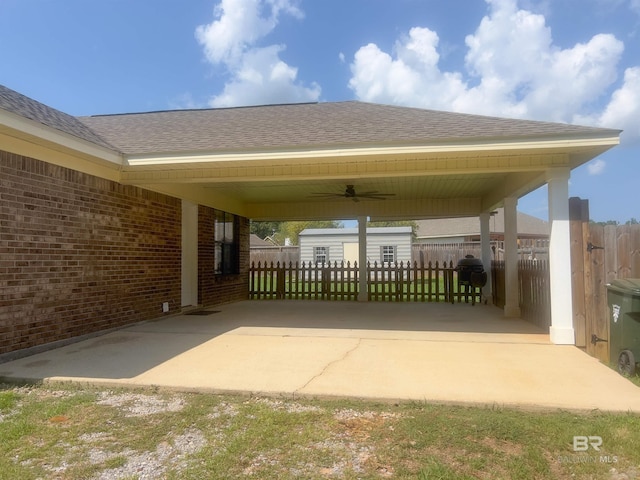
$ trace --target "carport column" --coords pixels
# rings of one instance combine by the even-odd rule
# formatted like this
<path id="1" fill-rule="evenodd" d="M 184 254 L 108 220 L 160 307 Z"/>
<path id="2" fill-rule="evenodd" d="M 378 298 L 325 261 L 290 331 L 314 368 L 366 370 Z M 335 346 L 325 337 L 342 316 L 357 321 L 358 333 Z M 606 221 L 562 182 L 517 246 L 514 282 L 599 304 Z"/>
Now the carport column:
<path id="1" fill-rule="evenodd" d="M 480 216 L 481 246 L 482 261 L 487 277 L 487 282 L 482 290 L 484 298 L 491 299 L 493 298 L 492 287 L 492 277 L 491 270 L 492 254 L 490 240 L 490 212 L 482 212 Z"/>
<path id="2" fill-rule="evenodd" d="M 571 251 L 568 192 L 568 185 L 570 173 L 568 168 L 554 168 L 547 171 L 549 214 L 549 221 L 551 228 L 549 251 L 549 263 L 551 315 L 550 339 L 552 343 L 575 345 L 575 333 L 573 327 L 572 294 L 572 280 L 570 255 Z"/>
<path id="3" fill-rule="evenodd" d="M 181 306 L 196 306 L 198 302 L 198 205 L 182 200 L 182 245 L 181 280 Z"/>
<path id="4" fill-rule="evenodd" d="M 358 258 L 359 282 L 358 301 L 368 301 L 367 270 L 367 237 L 366 233 L 367 223 L 367 216 L 360 216 L 358 220 L 359 257 Z"/>
<path id="5" fill-rule="evenodd" d="M 505 224 L 504 241 L 505 284 L 505 297 L 504 316 L 509 317 L 520 317 L 519 297 L 518 260 L 517 227 L 517 198 L 513 197 L 508 197 L 504 199 L 504 220 Z"/>

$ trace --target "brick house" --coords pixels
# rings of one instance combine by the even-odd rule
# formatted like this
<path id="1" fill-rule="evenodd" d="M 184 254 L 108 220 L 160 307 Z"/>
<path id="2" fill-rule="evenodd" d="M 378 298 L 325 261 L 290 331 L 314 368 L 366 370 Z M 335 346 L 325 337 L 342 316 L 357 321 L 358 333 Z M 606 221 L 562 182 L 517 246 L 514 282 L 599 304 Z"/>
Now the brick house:
<path id="1" fill-rule="evenodd" d="M 361 225 L 371 220 L 479 216 L 483 232 L 492 209 L 505 207 L 506 270 L 512 286 L 517 270 L 513 257 L 517 198 L 547 183 L 550 197 L 550 269 L 563 287 L 553 291 L 551 339 L 557 343 L 572 343 L 570 287 L 568 227 L 565 223 L 569 171 L 618 144 L 620 131 L 543 122 L 494 118 L 353 102 L 301 104 L 73 117 L 0 85 L 0 356 L 38 347 L 192 308 L 248 298 L 249 220 L 358 219 Z M 346 185 L 354 185 L 356 191 L 389 193 L 387 201 L 358 201 L 352 196 L 340 195 Z M 507 290 L 505 315 L 517 314 L 517 291 Z M 365 228 L 360 228 L 359 247 L 366 252 Z M 319 198 L 313 193 L 336 192 L 336 198 Z"/>

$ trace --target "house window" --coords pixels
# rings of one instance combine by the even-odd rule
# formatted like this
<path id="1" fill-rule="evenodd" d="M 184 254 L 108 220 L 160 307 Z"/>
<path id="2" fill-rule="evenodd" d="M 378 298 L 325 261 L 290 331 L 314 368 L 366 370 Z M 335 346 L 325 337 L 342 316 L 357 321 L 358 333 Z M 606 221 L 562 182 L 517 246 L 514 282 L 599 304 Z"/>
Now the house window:
<path id="1" fill-rule="evenodd" d="M 328 263 L 329 258 L 328 255 L 328 247 L 314 247 L 314 259 L 315 263 Z"/>
<path id="2" fill-rule="evenodd" d="M 215 274 L 220 275 L 235 274 L 239 273 L 239 246 L 238 223 L 236 216 L 226 212 L 215 210 L 215 234 L 214 238 L 215 248 L 214 254 L 215 258 Z"/>
<path id="3" fill-rule="evenodd" d="M 382 263 L 392 263 L 396 261 L 396 247 L 394 246 L 382 246 L 381 249 L 381 259 Z"/>

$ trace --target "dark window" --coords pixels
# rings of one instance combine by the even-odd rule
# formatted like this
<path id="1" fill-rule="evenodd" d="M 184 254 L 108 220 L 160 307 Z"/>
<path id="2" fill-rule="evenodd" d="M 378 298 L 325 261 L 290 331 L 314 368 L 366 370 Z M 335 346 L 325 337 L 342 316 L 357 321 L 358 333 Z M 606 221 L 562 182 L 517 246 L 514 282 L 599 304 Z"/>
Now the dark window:
<path id="1" fill-rule="evenodd" d="M 239 248 L 238 221 L 236 216 L 225 212 L 216 210 L 215 215 L 215 274 L 221 275 L 234 274 L 239 273 Z"/>

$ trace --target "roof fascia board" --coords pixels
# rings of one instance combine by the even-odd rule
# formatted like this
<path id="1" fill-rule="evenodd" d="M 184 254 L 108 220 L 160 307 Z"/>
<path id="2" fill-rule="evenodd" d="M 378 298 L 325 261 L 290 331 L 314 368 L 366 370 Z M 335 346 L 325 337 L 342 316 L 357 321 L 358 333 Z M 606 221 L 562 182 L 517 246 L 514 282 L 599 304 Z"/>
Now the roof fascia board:
<path id="1" fill-rule="evenodd" d="M 396 156 L 416 154 L 431 154 L 475 152 L 518 151 L 543 150 L 567 150 L 598 147 L 606 149 L 619 144 L 619 136 L 610 136 L 596 137 L 559 139 L 553 140 L 545 139 L 521 141 L 493 141 L 466 143 L 441 143 L 425 145 L 397 146 L 381 146 L 350 148 L 303 149 L 236 153 L 168 155 L 126 155 L 126 161 L 131 166 L 137 166 L 192 163 L 192 164 L 221 162 L 294 160 L 309 159 L 319 160 L 324 159 L 334 159 L 342 157 L 373 156 Z"/>
<path id="2" fill-rule="evenodd" d="M 114 164 L 120 167 L 124 162 L 123 155 L 116 151 L 100 146 L 88 141 L 75 136 L 21 116 L 4 110 L 0 110 L 0 125 L 32 138 L 59 145 L 67 149 Z"/>
<path id="3" fill-rule="evenodd" d="M 21 156 L 33 158 L 41 161 L 106 179 L 118 182 L 121 180 L 121 167 L 114 164 L 83 157 L 76 153 L 70 150 L 65 152 L 62 148 L 58 149 L 18 137 L 5 134 L 0 127 L 0 149 Z"/>

